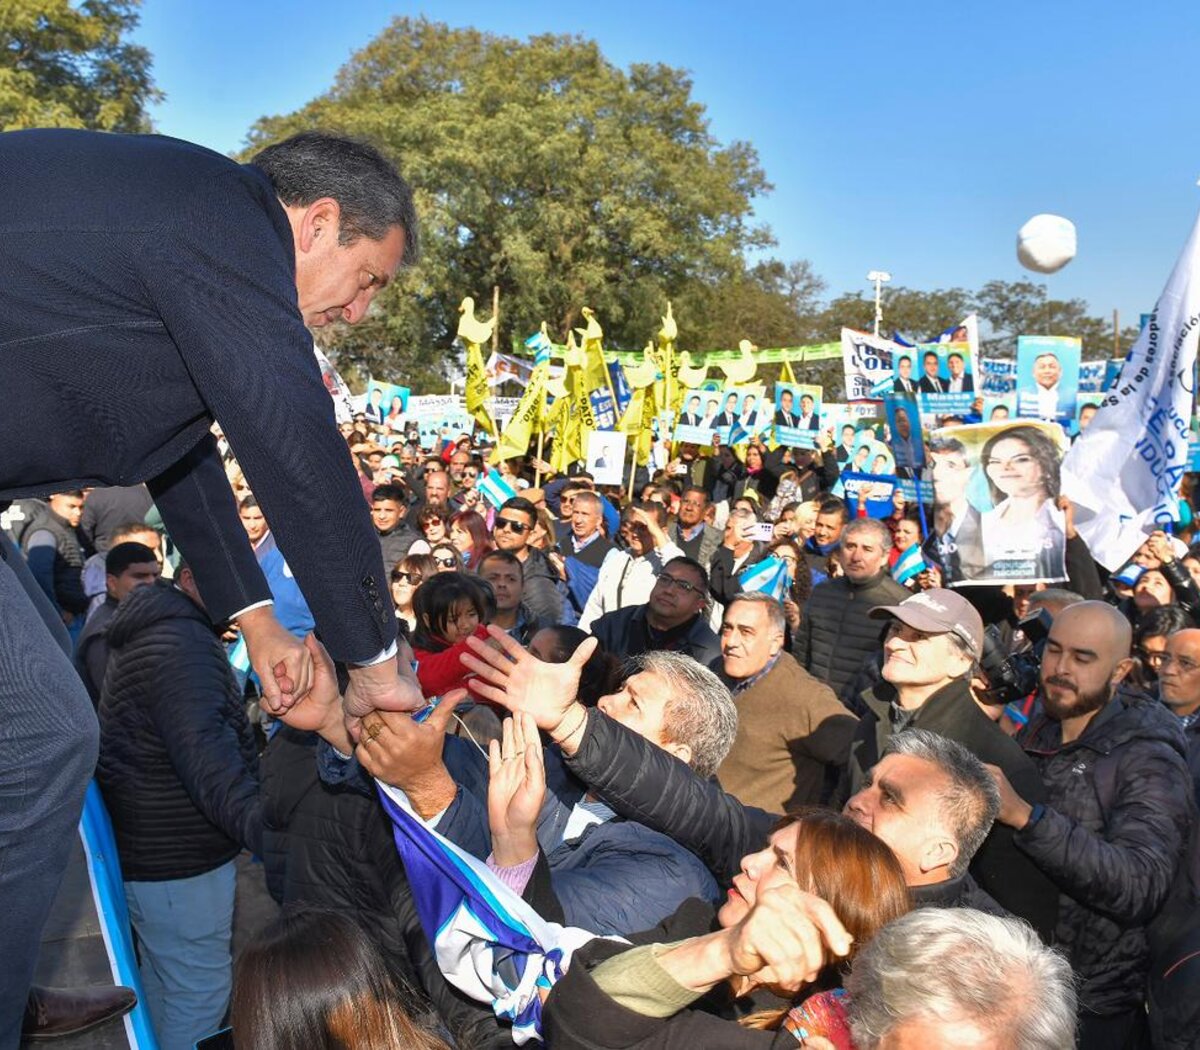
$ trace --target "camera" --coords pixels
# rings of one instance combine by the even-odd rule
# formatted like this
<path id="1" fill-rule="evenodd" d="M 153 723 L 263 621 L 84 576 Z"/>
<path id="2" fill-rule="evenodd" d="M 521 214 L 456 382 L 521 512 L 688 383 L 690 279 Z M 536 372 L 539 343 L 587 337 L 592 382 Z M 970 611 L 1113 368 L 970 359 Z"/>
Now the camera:
<path id="1" fill-rule="evenodd" d="M 995 705 L 1003 705 L 1023 698 L 1038 689 L 1041 661 L 1053 616 L 1045 609 L 1039 609 L 1018 621 L 1018 629 L 1028 643 L 1018 651 L 1007 655 L 998 626 L 994 624 L 985 629 L 980 668 L 989 686 L 983 695 L 984 702 Z"/>

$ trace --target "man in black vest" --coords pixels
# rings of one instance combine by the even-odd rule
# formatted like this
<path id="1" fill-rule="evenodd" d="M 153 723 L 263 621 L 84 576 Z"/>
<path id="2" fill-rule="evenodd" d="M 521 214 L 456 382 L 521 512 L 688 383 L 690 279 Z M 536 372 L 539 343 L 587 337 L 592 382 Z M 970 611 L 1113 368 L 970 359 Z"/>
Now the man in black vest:
<path id="1" fill-rule="evenodd" d="M 200 147 L 159 136 L 119 136 L 67 130 L 39 130 L 0 134 L 0 177 L 8 204 L 0 220 L 0 331 L 6 410 L 0 419 L 0 503 L 48 492 L 144 481 L 175 543 L 192 567 L 214 621 L 237 620 L 271 708 L 302 703 L 312 678 L 311 653 L 275 620 L 269 589 L 240 522 L 211 428 L 219 421 L 336 658 L 351 666 L 346 711 L 354 719 L 375 708 L 410 709 L 423 703 L 414 677 L 395 660 L 396 626 L 377 540 L 306 329 L 362 319 L 374 295 L 416 251 L 416 223 L 410 190 L 387 159 L 368 146 L 311 131 L 267 148 L 244 166 Z M 14 1046 L 42 929 L 65 866 L 97 748 L 97 725 L 87 694 L 6 550 L 0 576 L 0 671 L 0 777 L 22 776 L 21 791 L 0 790 L 0 910 L 6 918 L 6 961 L 0 972 L 0 1047 Z"/>

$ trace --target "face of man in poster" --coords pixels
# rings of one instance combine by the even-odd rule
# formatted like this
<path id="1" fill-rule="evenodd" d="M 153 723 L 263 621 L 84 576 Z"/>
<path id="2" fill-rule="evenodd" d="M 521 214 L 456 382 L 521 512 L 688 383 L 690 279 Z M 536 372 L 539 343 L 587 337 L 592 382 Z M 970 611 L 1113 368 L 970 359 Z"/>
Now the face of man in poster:
<path id="1" fill-rule="evenodd" d="M 939 365 L 938 364 L 938 355 L 934 352 L 930 351 L 925 353 L 923 360 L 923 367 L 925 375 L 930 379 L 934 379 L 938 378 Z"/>
<path id="2" fill-rule="evenodd" d="M 965 368 L 965 364 L 961 355 L 956 353 L 949 355 L 947 361 L 947 365 L 951 378 L 959 378 L 964 374 Z"/>
<path id="3" fill-rule="evenodd" d="M 725 401 L 724 412 L 731 415 L 735 414 L 737 403 L 737 394 L 729 394 Z"/>
<path id="4" fill-rule="evenodd" d="M 1033 376 L 1039 387 L 1049 390 L 1057 386 L 1062 374 L 1062 367 L 1056 355 L 1052 353 L 1041 354 L 1035 361 L 1033 368 Z"/>
<path id="5" fill-rule="evenodd" d="M 897 365 L 898 375 L 904 379 L 910 379 L 912 371 L 912 358 L 904 356 L 899 358 Z"/>
<path id="6" fill-rule="evenodd" d="M 810 416 L 814 408 L 814 401 L 812 397 L 808 395 L 802 395 L 800 401 L 801 416 Z"/>
<path id="7" fill-rule="evenodd" d="M 899 438 L 906 441 L 911 437 L 912 433 L 911 423 L 906 409 L 902 407 L 896 407 L 894 415 L 896 433 Z"/>
<path id="8" fill-rule="evenodd" d="M 971 474 L 971 467 L 965 452 L 954 450 L 933 451 L 931 458 L 931 471 L 937 503 L 955 507 L 965 504 L 967 489 Z"/>
<path id="9" fill-rule="evenodd" d="M 780 410 L 785 413 L 791 413 L 793 404 L 793 393 L 789 390 L 783 390 L 780 395 Z"/>

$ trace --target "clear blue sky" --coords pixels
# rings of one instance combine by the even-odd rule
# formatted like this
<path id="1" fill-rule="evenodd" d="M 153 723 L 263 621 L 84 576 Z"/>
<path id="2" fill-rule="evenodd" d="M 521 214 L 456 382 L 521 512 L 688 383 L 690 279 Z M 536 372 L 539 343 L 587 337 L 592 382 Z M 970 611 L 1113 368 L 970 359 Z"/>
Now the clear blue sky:
<path id="1" fill-rule="evenodd" d="M 1018 226 L 1038 211 L 1063 213 L 1079 227 L 1078 259 L 1048 281 L 1053 297 L 1082 297 L 1102 316 L 1120 308 L 1123 326 L 1151 308 L 1200 208 L 1200 79 L 1200 11 L 1195 0 L 1157 0 L 1145 5 L 1077 0 L 836 4 L 549 2 L 330 3 L 313 0 L 146 0 L 137 39 L 152 51 L 156 80 L 168 97 L 152 114 L 160 131 L 229 152 L 241 146 L 248 126 L 260 115 L 292 111 L 328 88 L 338 67 L 397 15 L 420 15 L 518 37 L 550 31 L 593 37 L 616 65 L 655 60 L 688 69 L 718 139 L 753 142 L 774 190 L 757 208 L 780 242 L 774 253 L 785 259 L 808 258 L 833 293 L 865 287 L 869 268 L 888 269 L 899 284 L 926 289 L 1022 277 L 1014 246 Z"/>

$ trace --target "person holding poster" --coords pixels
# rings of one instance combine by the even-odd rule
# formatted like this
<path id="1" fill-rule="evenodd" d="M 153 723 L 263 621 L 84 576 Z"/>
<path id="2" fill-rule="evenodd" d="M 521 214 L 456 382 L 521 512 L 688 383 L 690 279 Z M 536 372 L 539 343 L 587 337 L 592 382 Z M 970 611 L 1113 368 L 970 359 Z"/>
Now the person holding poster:
<path id="1" fill-rule="evenodd" d="M 1018 340 L 1017 369 L 1018 413 L 1022 417 L 1046 420 L 1068 425 L 1074 420 L 1078 393 L 1078 378 L 1082 343 L 1077 338 L 1020 336 Z"/>

